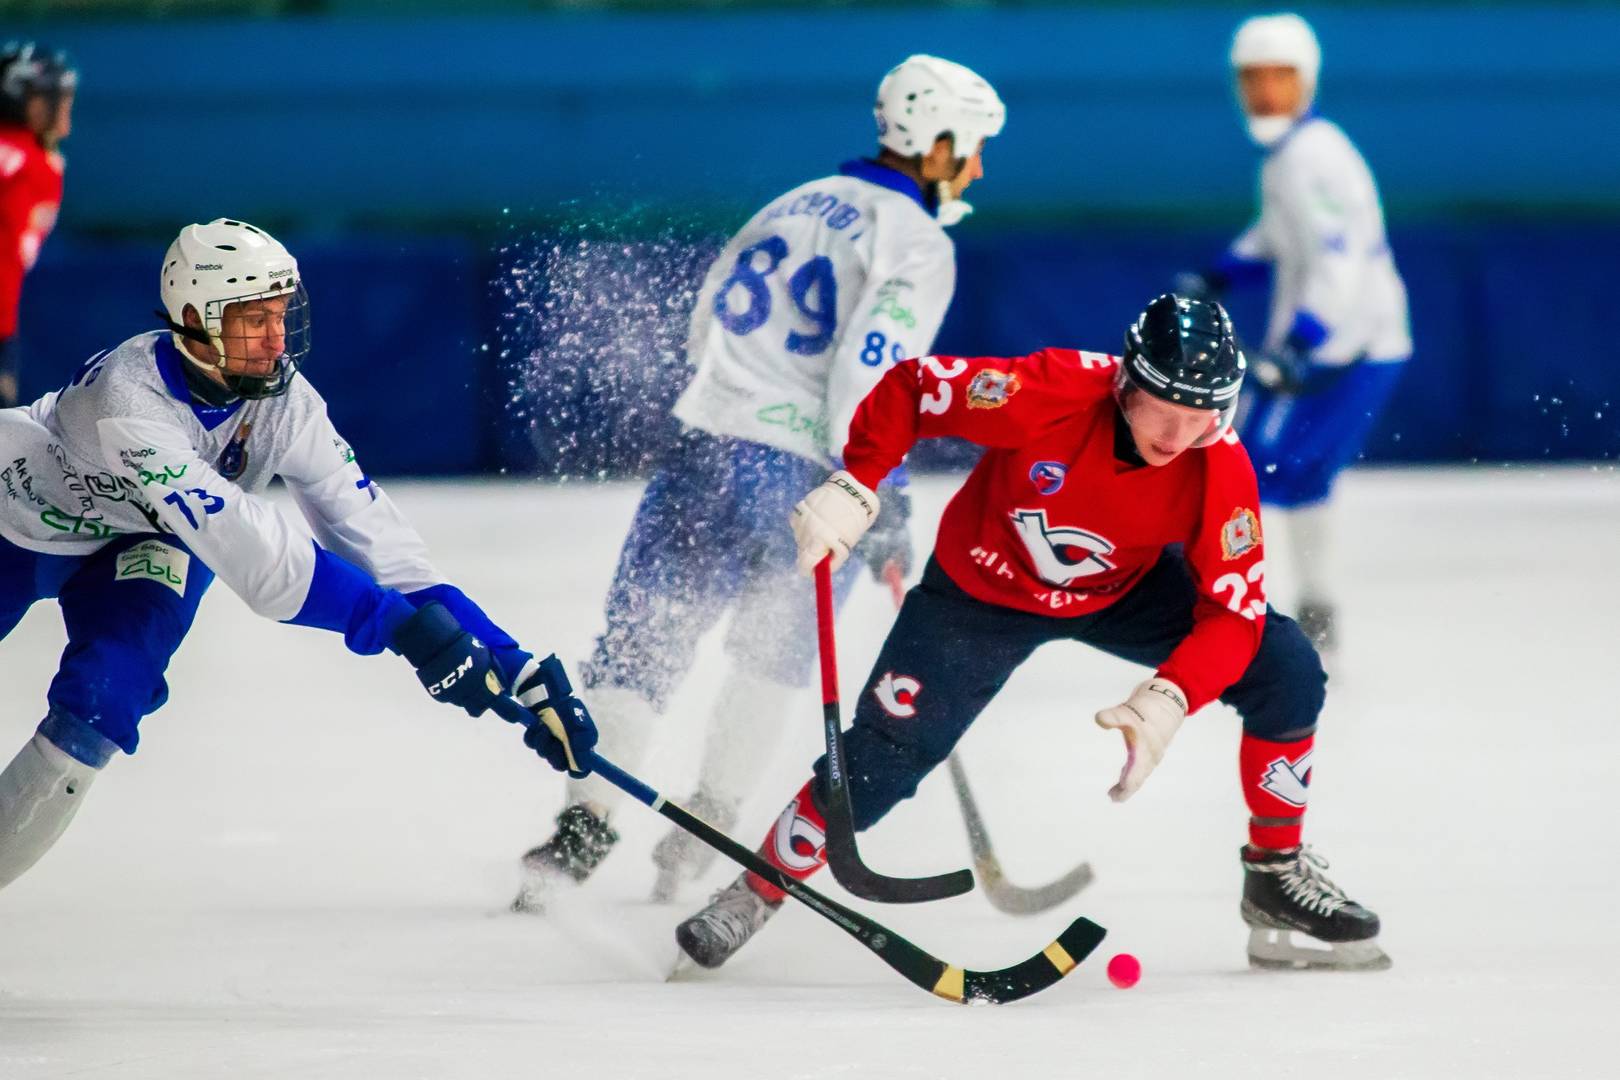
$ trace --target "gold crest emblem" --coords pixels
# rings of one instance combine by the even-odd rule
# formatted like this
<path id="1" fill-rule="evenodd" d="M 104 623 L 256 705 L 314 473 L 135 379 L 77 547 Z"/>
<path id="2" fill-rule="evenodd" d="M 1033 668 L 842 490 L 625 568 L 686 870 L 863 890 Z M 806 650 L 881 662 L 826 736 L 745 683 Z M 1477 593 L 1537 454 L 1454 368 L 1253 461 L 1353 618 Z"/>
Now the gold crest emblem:
<path id="1" fill-rule="evenodd" d="M 989 369 L 978 372 L 971 381 L 967 390 L 967 406 L 973 409 L 990 409 L 1002 407 L 1020 389 L 1021 384 L 1016 374 Z"/>
<path id="2" fill-rule="evenodd" d="M 1232 515 L 1221 529 L 1222 559 L 1228 561 L 1238 559 L 1262 544 L 1259 517 L 1254 511 L 1242 507 L 1234 509 Z"/>

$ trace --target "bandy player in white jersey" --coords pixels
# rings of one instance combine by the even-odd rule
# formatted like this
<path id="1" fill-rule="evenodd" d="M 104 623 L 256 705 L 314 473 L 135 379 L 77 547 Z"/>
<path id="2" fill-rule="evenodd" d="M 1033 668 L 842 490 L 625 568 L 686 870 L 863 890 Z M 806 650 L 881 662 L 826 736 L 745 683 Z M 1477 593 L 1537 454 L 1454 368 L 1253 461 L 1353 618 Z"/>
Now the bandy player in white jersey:
<path id="1" fill-rule="evenodd" d="M 808 680 L 815 653 L 812 594 L 796 576 L 793 537 L 780 525 L 807 484 L 813 487 L 837 467 L 855 408 L 894 362 L 929 352 L 955 288 L 954 246 L 942 228 L 969 212 L 962 193 L 981 175 L 984 143 L 1003 128 L 1005 107 L 989 84 L 968 68 L 936 57 L 916 54 L 886 73 L 875 106 L 880 148 L 875 159 L 855 160 L 770 202 L 731 239 L 707 273 L 692 319 L 687 351 L 696 373 L 673 410 L 683 429 L 648 483 L 624 546 L 606 605 L 606 627 L 582 676 L 615 761 L 634 771 L 671 696 L 690 668 L 698 640 L 729 610 L 728 669 L 716 696 L 696 795 L 685 804 L 724 830 L 779 739 L 782 706 Z M 525 881 L 513 908 L 536 909 L 554 883 L 584 881 L 618 839 L 608 822 L 622 796 L 606 783 L 574 783 L 552 838 L 524 855 Z M 657 846 L 655 897 L 669 899 L 680 882 L 700 874 L 714 854 L 677 830 Z M 910 569 L 905 497 L 886 492 L 876 542 L 862 551 L 875 575 L 891 561 Z"/>
<path id="2" fill-rule="evenodd" d="M 1269 522 L 1285 521 L 1283 549 L 1291 554 L 1300 588 L 1297 617 L 1305 632 L 1330 660 L 1337 645 L 1331 571 L 1329 502 L 1336 474 L 1355 460 L 1412 353 L 1406 292 L 1387 241 L 1380 198 L 1368 164 L 1341 128 L 1316 112 L 1314 103 L 1321 64 L 1320 46 L 1309 24 L 1296 14 L 1250 17 L 1236 31 L 1230 58 L 1250 138 L 1265 152 L 1260 172 L 1261 205 L 1257 221 L 1234 242 L 1213 270 L 1190 280 L 1194 295 L 1214 295 L 1231 286 L 1272 278 L 1270 314 L 1262 350 L 1256 359 L 1240 430 L 1256 469 Z"/>
<path id="3" fill-rule="evenodd" d="M 224 219 L 183 229 L 164 257 L 160 290 L 169 329 L 143 333 L 88 359 L 67 386 L 23 407 L 0 410 L 0 639 L 9 634 L 36 600 L 55 598 L 69 637 L 39 729 L 0 774 L 0 888 L 28 869 L 64 832 L 99 772 L 119 752 L 136 752 L 139 722 L 169 698 L 164 669 L 193 623 L 199 601 L 216 574 L 257 613 L 277 621 L 336 631 L 354 653 L 401 652 L 434 698 L 478 715 L 510 687 L 524 704 L 539 709 L 553 658 L 538 662 L 435 569 L 419 536 L 384 492 L 366 476 L 326 415 L 325 402 L 299 371 L 309 349 L 309 306 L 296 261 L 278 241 L 247 223 Z M 261 493 L 278 474 L 286 481 L 315 537 L 297 531 Z M 557 768 L 567 767 L 566 747 L 536 723 L 525 740 Z M 595 742 L 588 716 L 572 698 L 561 708 L 576 747 Z M 329 703 L 334 712 L 354 707 L 346 698 Z"/>

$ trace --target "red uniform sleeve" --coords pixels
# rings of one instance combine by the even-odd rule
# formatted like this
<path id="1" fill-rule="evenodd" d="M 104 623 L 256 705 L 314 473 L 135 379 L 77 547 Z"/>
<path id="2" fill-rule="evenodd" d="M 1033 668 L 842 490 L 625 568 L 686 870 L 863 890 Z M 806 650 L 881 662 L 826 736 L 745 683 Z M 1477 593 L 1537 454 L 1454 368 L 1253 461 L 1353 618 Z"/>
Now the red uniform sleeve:
<path id="1" fill-rule="evenodd" d="M 22 280 L 26 269 L 23 254 L 23 239 L 32 203 L 25 168 L 27 161 L 25 153 L 8 140 L 0 140 L 0 338 L 7 338 L 15 333 Z"/>
<path id="2" fill-rule="evenodd" d="M 16 332 L 18 308 L 23 277 L 33 265 L 41 245 L 55 222 L 61 198 L 61 161 L 37 147 L 20 129 L 8 129 L 0 139 L 0 338 L 9 337 Z"/>
<path id="3" fill-rule="evenodd" d="M 1198 528 L 1186 545 L 1186 554 L 1198 590 L 1193 628 L 1156 674 L 1177 684 L 1187 695 L 1190 714 L 1216 698 L 1243 675 L 1259 647 L 1267 608 L 1264 554 L 1256 479 L 1248 455 L 1231 433 L 1221 442 L 1200 452 L 1208 454 L 1203 501 Z"/>
<path id="4" fill-rule="evenodd" d="M 1111 391 L 1117 359 L 1106 354 L 1050 349 L 1016 358 L 928 356 L 908 359 L 892 367 L 856 409 L 843 455 L 845 468 L 865 485 L 875 488 L 921 438 L 956 436 L 982 446 L 1000 448 L 1019 447 Z"/>

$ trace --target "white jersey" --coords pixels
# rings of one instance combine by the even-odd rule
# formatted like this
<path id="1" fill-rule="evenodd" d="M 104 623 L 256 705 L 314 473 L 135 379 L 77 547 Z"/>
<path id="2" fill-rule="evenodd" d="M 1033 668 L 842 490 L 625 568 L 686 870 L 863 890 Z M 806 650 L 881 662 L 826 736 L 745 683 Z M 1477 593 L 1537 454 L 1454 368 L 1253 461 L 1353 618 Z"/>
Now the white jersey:
<path id="1" fill-rule="evenodd" d="M 1340 365 L 1360 359 L 1390 361 L 1406 359 L 1412 353 L 1406 292 L 1387 243 L 1383 213 L 1375 182 L 1363 157 L 1338 126 L 1317 116 L 1305 119 L 1268 154 L 1260 173 L 1261 208 L 1258 221 L 1232 245 L 1232 253 L 1240 259 L 1272 262 L 1275 276 L 1265 348 L 1282 347 L 1297 313 L 1306 311 L 1326 328 L 1329 335 L 1310 357 L 1319 364 Z"/>
<path id="2" fill-rule="evenodd" d="M 955 288 L 954 245 L 922 201 L 919 187 L 904 175 L 869 161 L 846 164 L 842 173 L 801 185 L 769 204 L 732 238 L 708 272 L 691 321 L 687 355 L 698 370 L 674 407 L 674 416 L 691 427 L 766 444 L 817 462 L 840 461 L 854 410 L 893 362 L 929 353 Z"/>
<path id="3" fill-rule="evenodd" d="M 216 408 L 194 404 L 184 381 L 183 361 L 166 330 L 139 335 L 87 362 L 69 385 L 25 407 L 0 411 L 0 534 L 15 545 L 46 554 L 88 554 L 122 534 L 171 533 L 259 614 L 281 621 L 297 615 L 308 596 L 316 561 L 312 543 L 261 494 L 275 476 L 282 476 L 321 545 L 371 574 L 379 584 L 408 592 L 444 582 L 429 561 L 423 541 L 382 491 L 363 472 L 327 417 L 325 403 L 306 378 L 296 378 L 282 396 Z"/>

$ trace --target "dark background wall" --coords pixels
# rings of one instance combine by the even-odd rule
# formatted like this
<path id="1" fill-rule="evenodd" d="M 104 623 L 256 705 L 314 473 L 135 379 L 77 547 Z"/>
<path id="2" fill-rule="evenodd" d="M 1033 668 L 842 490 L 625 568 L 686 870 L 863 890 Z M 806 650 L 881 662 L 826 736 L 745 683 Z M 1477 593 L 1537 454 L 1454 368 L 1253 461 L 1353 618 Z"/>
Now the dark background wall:
<path id="1" fill-rule="evenodd" d="M 937 51 L 980 69 L 1009 102 L 1009 127 L 986 154 L 987 177 L 972 195 L 981 212 L 958 229 L 961 283 L 939 350 L 1012 353 L 1052 342 L 1114 349 L 1126 321 L 1180 269 L 1205 263 L 1250 215 L 1257 156 L 1241 135 L 1224 59 L 1241 8 L 1195 5 L 636 13 L 391 18 L 348 16 L 31 22 L 20 31 L 69 48 L 83 71 L 62 221 L 24 292 L 25 391 L 51 389 L 88 353 L 152 325 L 158 257 L 179 224 L 230 213 L 272 228 L 300 255 L 314 296 L 317 351 L 309 372 L 376 472 L 451 473 L 512 469 L 594 474 L 634 468 L 669 430 L 661 411 L 685 379 L 679 345 L 693 281 L 718 237 L 764 200 L 869 148 L 871 94 L 883 70 L 911 51 Z M 1611 6 L 1339 6 L 1306 9 L 1324 43 L 1322 110 L 1345 125 L 1371 161 L 1386 196 L 1395 253 L 1411 289 L 1417 358 L 1368 454 L 1379 460 L 1611 459 L 1620 451 L 1620 375 L 1609 333 L 1620 251 L 1620 11 Z M 1260 336 L 1258 296 L 1233 301 L 1242 330 Z"/>

